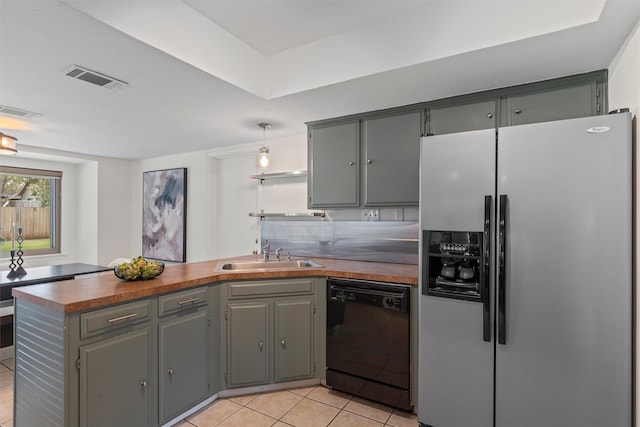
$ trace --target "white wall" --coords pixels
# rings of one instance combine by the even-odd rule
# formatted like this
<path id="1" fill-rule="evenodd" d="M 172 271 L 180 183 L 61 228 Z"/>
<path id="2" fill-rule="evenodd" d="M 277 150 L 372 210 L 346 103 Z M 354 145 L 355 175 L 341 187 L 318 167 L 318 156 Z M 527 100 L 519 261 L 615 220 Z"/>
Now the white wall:
<path id="1" fill-rule="evenodd" d="M 83 173 L 79 164 L 65 163 L 51 160 L 51 158 L 41 159 L 24 158 L 19 156 L 2 157 L 2 161 L 4 165 L 20 167 L 62 171 L 61 206 L 62 213 L 61 234 L 61 253 L 56 255 L 30 256 L 24 256 L 24 268 L 36 266 L 72 262 L 78 261 L 78 243 L 81 233 L 76 232 L 79 218 L 78 210 L 83 196 L 79 193 L 79 178 Z M 3 269 L 8 268 L 8 259 L 3 259 L 2 264 Z M 90 209 L 90 201 L 86 206 Z"/>
<path id="2" fill-rule="evenodd" d="M 167 169 L 182 168 L 187 168 L 186 218 L 187 222 L 186 238 L 187 242 L 186 249 L 187 261 L 192 262 L 208 259 L 210 248 L 211 225 L 209 207 L 209 200 L 211 176 L 211 170 L 210 159 L 205 152 L 193 152 L 172 156 L 167 156 L 139 161 L 134 163 L 130 182 L 133 189 L 133 199 L 131 215 L 130 244 L 131 257 L 141 255 L 142 251 L 142 182 L 143 172 Z"/>
<path id="3" fill-rule="evenodd" d="M 250 179 L 249 175 L 256 173 L 256 157 L 258 148 L 263 144 L 262 140 L 240 146 L 176 155 L 133 162 L 115 159 L 86 156 L 58 151 L 21 147 L 19 155 L 2 157 L 3 164 L 22 167 L 58 170 L 63 171 L 61 254 L 25 258 L 25 267 L 79 262 L 94 263 L 106 265 L 116 258 L 123 257 L 130 258 L 141 254 L 142 242 L 142 172 L 147 171 L 183 167 L 187 167 L 187 261 L 192 262 L 222 257 L 244 255 L 259 249 L 255 241 L 259 236 L 259 220 L 248 216 L 249 212 L 258 210 L 300 212 L 306 211 L 306 180 L 278 181 L 260 186 L 258 180 Z M 306 134 L 266 141 L 271 151 L 272 167 L 269 172 L 306 169 Z M 8 269 L 8 259 L 1 259 L 0 269 Z"/>
<path id="4" fill-rule="evenodd" d="M 634 30 L 628 38 L 612 62 L 609 68 L 609 109 L 628 107 L 636 117 L 635 124 L 636 145 L 640 129 L 638 117 L 640 113 L 640 20 Z M 635 245 L 636 257 L 635 264 L 637 269 L 640 264 L 640 251 L 638 245 L 638 228 L 636 225 Z M 636 409 L 640 406 L 640 385 L 637 380 L 636 389 Z M 635 202 L 637 204 L 640 181 L 636 174 L 635 191 Z M 640 155 L 636 149 L 635 154 L 636 165 L 640 164 Z M 640 367 L 640 352 L 636 351 L 636 365 Z M 640 293 L 636 293 L 636 306 L 640 308 Z M 640 425 L 640 411 L 636 411 L 636 425 Z M 640 333 L 640 324 L 636 323 L 636 334 Z M 638 216 L 635 217 L 636 224 L 640 224 Z M 636 336 L 636 342 L 640 342 L 640 336 Z M 636 276 L 636 290 L 638 285 Z M 636 207 L 636 216 L 638 209 Z"/>
<path id="5" fill-rule="evenodd" d="M 19 153 L 15 156 L 3 156 L 2 161 L 4 165 L 62 171 L 61 208 L 62 212 L 61 233 L 61 253 L 56 255 L 28 256 L 24 258 L 26 268 L 39 266 L 79 262 L 107 264 L 125 249 L 129 253 L 130 243 L 130 218 L 132 193 L 129 182 L 131 162 L 120 160 L 85 156 L 53 150 L 40 149 L 19 145 Z M 0 269 L 8 269 L 8 260 L 3 258 L 0 262 Z"/>
<path id="6" fill-rule="evenodd" d="M 62 208 L 62 230 L 72 229 L 76 232 L 74 245 L 77 251 L 76 262 L 96 263 L 98 259 L 98 232 L 99 228 L 98 183 L 98 164 L 94 161 L 89 161 L 78 165 L 78 177 L 73 183 L 63 178 L 63 194 L 65 194 L 65 189 L 72 184 L 76 187 L 74 193 L 78 195 L 78 203 L 74 206 L 69 206 L 63 199 Z M 75 215 L 70 215 L 71 212 L 79 212 Z"/>
<path id="7" fill-rule="evenodd" d="M 237 146 L 143 160 L 134 163 L 131 176 L 131 185 L 134 190 L 131 217 L 131 257 L 141 253 L 142 205 L 141 191 L 135 189 L 142 189 L 142 172 L 147 171 L 187 167 L 187 263 L 210 259 L 246 255 L 259 250 L 256 240 L 259 236 L 259 220 L 249 217 L 249 212 L 263 209 L 267 211 L 306 211 L 306 179 L 274 182 L 260 186 L 259 181 L 248 177 L 256 172 L 257 150 L 263 143 L 262 140 Z M 272 165 L 269 172 L 296 170 L 306 170 L 306 134 L 268 140 Z"/>
<path id="8" fill-rule="evenodd" d="M 226 155 L 212 159 L 215 165 L 215 200 L 212 219 L 214 225 L 213 248 L 213 258 L 224 258 L 249 254 L 258 248 L 256 241 L 259 235 L 259 219 L 249 216 L 248 213 L 257 211 L 257 202 L 256 181 L 249 179 L 249 175 L 255 173 L 255 155 L 252 149 L 249 153 L 244 151 L 235 155 Z"/>
<path id="9" fill-rule="evenodd" d="M 637 116 L 640 112 L 640 22 L 639 22 L 626 41 L 610 65 L 609 70 L 609 109 L 612 110 L 618 108 L 629 107 L 631 111 Z"/>
<path id="10" fill-rule="evenodd" d="M 131 213 L 134 195 L 142 191 L 142 186 L 136 186 L 132 181 L 132 162 L 106 158 L 101 158 L 98 163 L 97 178 L 97 213 L 96 217 L 97 225 L 97 259 L 100 264 L 107 265 L 117 257 L 132 257 L 131 246 Z"/>
<path id="11" fill-rule="evenodd" d="M 213 160 L 214 182 L 212 190 L 215 195 L 212 207 L 214 228 L 211 258 L 223 258 L 249 254 L 255 252 L 260 253 L 260 222 L 259 218 L 249 216 L 249 212 L 306 212 L 306 197 L 307 191 L 306 178 L 267 180 L 262 185 L 259 180 L 248 178 L 257 172 L 257 151 L 263 142 L 256 142 L 237 147 L 213 151 L 209 154 Z M 268 173 L 307 169 L 307 151 L 306 134 L 267 140 L 271 158 L 271 166 Z"/>

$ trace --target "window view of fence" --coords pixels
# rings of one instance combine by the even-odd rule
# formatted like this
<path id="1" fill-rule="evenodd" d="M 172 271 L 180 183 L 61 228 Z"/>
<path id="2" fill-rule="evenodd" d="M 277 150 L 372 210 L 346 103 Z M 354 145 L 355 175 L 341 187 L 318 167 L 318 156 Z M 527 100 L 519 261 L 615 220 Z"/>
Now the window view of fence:
<path id="1" fill-rule="evenodd" d="M 59 201 L 61 172 L 7 167 L 0 167 L 0 252 L 4 258 L 8 255 L 10 250 L 18 250 L 19 246 L 18 237 L 22 236 L 22 249 L 25 255 L 60 253 L 59 236 L 60 210 Z"/>

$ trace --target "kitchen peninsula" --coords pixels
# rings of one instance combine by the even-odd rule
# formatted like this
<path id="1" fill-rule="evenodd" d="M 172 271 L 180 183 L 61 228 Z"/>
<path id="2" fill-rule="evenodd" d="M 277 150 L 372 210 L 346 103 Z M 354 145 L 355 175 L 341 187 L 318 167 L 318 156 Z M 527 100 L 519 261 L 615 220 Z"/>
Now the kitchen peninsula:
<path id="1" fill-rule="evenodd" d="M 104 266 L 80 263 L 65 264 L 37 267 L 29 267 L 25 275 L 14 277 L 9 277 L 11 270 L 4 271 L 0 272 L 0 348 L 10 348 L 13 344 L 13 308 L 12 289 L 19 287 L 37 284 L 66 280 L 71 280 L 78 276 L 102 272 L 112 270 Z"/>
<path id="2" fill-rule="evenodd" d="M 417 291 L 417 265 L 379 263 L 316 258 L 321 267 L 224 271 L 222 265 L 233 260 L 217 260 L 167 266 L 162 276 L 146 281 L 123 282 L 111 274 L 13 289 L 16 309 L 15 382 L 15 425 L 39 425 L 44 423 L 70 426 L 115 425 L 123 418 L 138 425 L 156 426 L 175 423 L 181 417 L 220 396 L 318 383 L 324 378 L 324 331 L 326 319 L 326 278 L 333 277 L 368 280 L 412 285 L 412 291 Z M 262 326 L 266 339 L 260 338 L 254 354 L 246 356 L 244 347 L 257 332 Z M 257 377 L 233 379 L 234 372 L 256 373 Z M 284 330 L 297 338 L 280 342 Z M 238 261 L 256 260 L 256 255 L 232 259 Z"/>
<path id="3" fill-rule="evenodd" d="M 11 299 L 11 290 L 16 287 L 67 280 L 71 280 L 78 276 L 87 274 L 98 273 L 113 270 L 108 267 L 98 265 L 79 263 L 73 263 L 69 264 L 64 264 L 48 266 L 28 268 L 27 274 L 17 277 L 9 278 L 9 270 L 0 272 L 0 301 Z"/>

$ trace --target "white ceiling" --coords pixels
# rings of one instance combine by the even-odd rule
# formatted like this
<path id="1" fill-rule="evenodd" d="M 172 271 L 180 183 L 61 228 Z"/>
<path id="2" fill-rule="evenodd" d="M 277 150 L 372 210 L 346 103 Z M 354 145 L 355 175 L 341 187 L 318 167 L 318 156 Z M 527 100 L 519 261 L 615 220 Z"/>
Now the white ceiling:
<path id="1" fill-rule="evenodd" d="M 263 131 L 255 124 L 265 121 L 273 124 L 266 137 L 271 138 L 305 133 L 305 122 L 414 103 L 488 89 L 606 68 L 640 17 L 640 0 L 177 0 L 0 0 L 0 105 L 38 112 L 41 116 L 20 120 L 0 112 L 0 130 L 17 137 L 19 145 L 128 159 L 139 159 L 260 141 Z M 121 89 L 107 89 L 67 77 L 62 71 L 74 63 L 129 83 Z"/>

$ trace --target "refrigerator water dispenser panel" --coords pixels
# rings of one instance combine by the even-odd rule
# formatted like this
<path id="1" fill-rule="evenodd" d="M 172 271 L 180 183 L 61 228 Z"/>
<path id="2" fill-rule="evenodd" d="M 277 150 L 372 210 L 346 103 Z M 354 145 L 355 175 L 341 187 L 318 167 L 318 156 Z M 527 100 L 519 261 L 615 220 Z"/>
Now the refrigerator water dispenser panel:
<path id="1" fill-rule="evenodd" d="M 482 302 L 483 298 L 483 232 L 449 231 L 442 231 L 424 230 L 423 249 L 424 264 L 427 268 L 423 269 L 423 294 Z"/>

